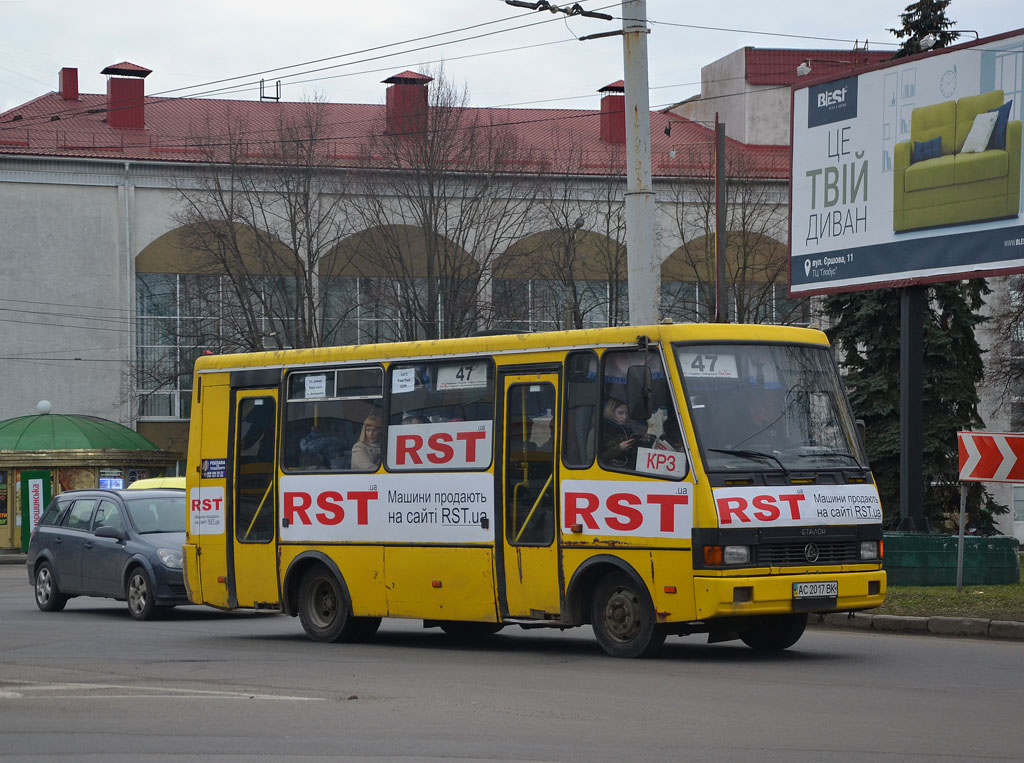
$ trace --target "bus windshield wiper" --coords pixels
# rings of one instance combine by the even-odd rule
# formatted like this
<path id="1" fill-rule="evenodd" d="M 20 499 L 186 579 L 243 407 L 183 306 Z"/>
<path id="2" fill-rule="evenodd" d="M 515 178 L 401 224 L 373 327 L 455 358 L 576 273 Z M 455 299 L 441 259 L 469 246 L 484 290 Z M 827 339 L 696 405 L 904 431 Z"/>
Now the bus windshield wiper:
<path id="1" fill-rule="evenodd" d="M 736 449 L 708 448 L 709 451 L 714 452 L 737 456 L 749 459 L 766 459 L 775 461 L 788 479 L 789 472 L 780 460 L 773 454 L 761 451 L 745 449 Z"/>
<path id="2" fill-rule="evenodd" d="M 843 452 L 827 450 L 811 453 L 801 453 L 795 454 L 800 458 L 829 457 L 833 456 L 840 457 L 844 457 L 853 460 L 860 467 L 860 461 L 854 454 Z"/>

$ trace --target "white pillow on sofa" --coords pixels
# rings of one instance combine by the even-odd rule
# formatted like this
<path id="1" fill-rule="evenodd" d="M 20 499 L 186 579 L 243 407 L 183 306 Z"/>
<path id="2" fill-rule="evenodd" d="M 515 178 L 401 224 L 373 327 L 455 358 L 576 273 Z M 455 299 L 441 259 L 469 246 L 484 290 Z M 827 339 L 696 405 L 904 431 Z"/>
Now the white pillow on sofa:
<path id="1" fill-rule="evenodd" d="M 985 112 L 977 114 L 970 131 L 961 149 L 961 153 L 979 153 L 985 151 L 994 128 L 998 114 L 994 112 Z"/>

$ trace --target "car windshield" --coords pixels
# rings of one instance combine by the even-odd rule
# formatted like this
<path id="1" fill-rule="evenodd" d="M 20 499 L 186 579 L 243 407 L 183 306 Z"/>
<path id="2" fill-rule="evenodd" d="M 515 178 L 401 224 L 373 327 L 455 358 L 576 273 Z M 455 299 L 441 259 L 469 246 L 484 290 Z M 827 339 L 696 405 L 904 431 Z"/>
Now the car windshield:
<path id="1" fill-rule="evenodd" d="M 185 494 L 171 495 L 131 497 L 125 495 L 124 500 L 134 525 L 140 534 L 167 532 L 185 532 L 187 516 Z"/>
<path id="2" fill-rule="evenodd" d="M 781 471 L 808 469 L 866 467 L 851 414 L 828 347 L 812 345 L 735 344 L 677 345 L 676 358 L 684 380 L 690 411 L 708 470 Z"/>

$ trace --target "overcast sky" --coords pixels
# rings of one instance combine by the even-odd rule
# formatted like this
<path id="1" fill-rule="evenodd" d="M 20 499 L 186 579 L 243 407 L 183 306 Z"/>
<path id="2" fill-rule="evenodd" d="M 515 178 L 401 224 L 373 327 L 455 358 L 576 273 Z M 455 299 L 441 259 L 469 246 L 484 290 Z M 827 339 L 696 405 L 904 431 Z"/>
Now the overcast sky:
<path id="1" fill-rule="evenodd" d="M 379 83 L 389 75 L 443 59 L 448 76 L 467 87 L 474 106 L 598 107 L 597 88 L 623 77 L 621 37 L 579 43 L 575 37 L 621 28 L 620 5 L 603 0 L 584 0 L 584 8 L 603 9 L 617 17 L 613 22 L 525 11 L 505 5 L 502 0 L 312 0 L 225 2 L 221 0 L 166 0 L 163 4 L 100 0 L 0 0 L 0 112 L 54 89 L 61 66 L 78 67 L 81 92 L 105 92 L 103 67 L 126 60 L 153 70 L 146 82 L 146 94 L 197 95 L 228 84 L 243 86 L 227 97 L 257 99 L 259 89 L 244 85 L 265 76 L 270 84 L 281 78 L 284 100 L 301 100 L 318 95 L 332 102 L 381 103 L 385 87 Z M 870 41 L 870 49 L 894 49 L 894 38 L 885 30 L 896 25 L 907 0 L 648 0 L 651 108 L 675 103 L 699 92 L 700 67 L 742 46 L 850 49 L 855 39 Z M 983 38 L 1024 26 L 1023 0 L 953 0 L 947 13 L 960 29 L 977 30 Z M 326 58 L 332 59 L 253 77 L 248 75 Z M 203 88 L 203 83 L 237 77 L 242 79 Z M 332 68 L 298 76 L 284 76 L 323 67 Z M 434 38 L 393 45 L 431 34 Z"/>

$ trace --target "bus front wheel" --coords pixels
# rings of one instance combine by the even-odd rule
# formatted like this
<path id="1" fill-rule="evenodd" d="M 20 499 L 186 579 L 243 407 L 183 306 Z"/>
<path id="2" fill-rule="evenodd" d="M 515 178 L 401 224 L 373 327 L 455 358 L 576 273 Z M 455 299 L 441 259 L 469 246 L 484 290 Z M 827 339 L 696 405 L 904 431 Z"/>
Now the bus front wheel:
<path id="1" fill-rule="evenodd" d="M 807 613 L 795 613 L 793 614 L 757 616 L 750 618 L 751 623 L 740 632 L 740 638 L 746 645 L 759 652 L 776 652 L 784 650 L 793 645 L 800 639 L 805 629 L 808 618 Z"/>
<path id="2" fill-rule="evenodd" d="M 653 604 L 646 588 L 624 573 L 614 572 L 603 578 L 596 588 L 592 602 L 591 621 L 596 638 L 604 651 L 613 657 L 646 657 L 654 655 L 662 646 L 666 637 L 666 630 L 657 623 Z"/>
<path id="3" fill-rule="evenodd" d="M 299 618 L 307 635 L 311 640 L 323 642 L 355 641 L 372 638 L 380 623 L 380 618 L 356 617 L 352 614 L 351 603 L 340 582 L 334 574 L 322 567 L 317 567 L 304 575 L 299 588 L 298 602 Z"/>

